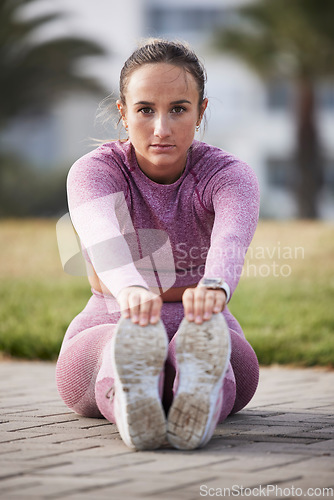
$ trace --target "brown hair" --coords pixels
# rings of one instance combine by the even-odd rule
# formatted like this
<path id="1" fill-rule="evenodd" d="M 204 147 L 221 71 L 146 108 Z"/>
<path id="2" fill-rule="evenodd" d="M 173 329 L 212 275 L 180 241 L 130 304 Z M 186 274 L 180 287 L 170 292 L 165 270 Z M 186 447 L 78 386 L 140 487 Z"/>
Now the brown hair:
<path id="1" fill-rule="evenodd" d="M 187 44 L 175 41 L 169 41 L 162 39 L 155 39 L 151 38 L 145 40 L 141 46 L 126 60 L 120 74 L 120 100 L 123 105 L 127 103 L 125 97 L 127 84 L 132 73 L 141 66 L 146 64 L 161 63 L 167 63 L 182 68 L 193 76 L 197 84 L 199 95 L 199 107 L 205 98 L 205 85 L 207 77 L 205 69 L 192 49 Z"/>

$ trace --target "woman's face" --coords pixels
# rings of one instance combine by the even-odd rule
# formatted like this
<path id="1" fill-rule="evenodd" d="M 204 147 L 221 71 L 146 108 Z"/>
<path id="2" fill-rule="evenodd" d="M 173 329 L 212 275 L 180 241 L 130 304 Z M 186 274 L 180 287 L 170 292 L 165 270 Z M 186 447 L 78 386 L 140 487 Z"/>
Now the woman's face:
<path id="1" fill-rule="evenodd" d="M 206 98 L 199 109 L 199 92 L 194 77 L 183 69 L 174 65 L 163 63 L 156 63 L 143 65 L 130 75 L 125 94 L 126 106 L 118 102 L 118 107 L 124 122 L 128 127 L 129 138 L 135 150 L 138 163 L 142 171 L 155 182 L 166 184 L 170 184 L 176 181 L 181 175 L 186 165 L 187 153 L 194 139 L 195 128 L 199 123 L 207 105 Z"/>

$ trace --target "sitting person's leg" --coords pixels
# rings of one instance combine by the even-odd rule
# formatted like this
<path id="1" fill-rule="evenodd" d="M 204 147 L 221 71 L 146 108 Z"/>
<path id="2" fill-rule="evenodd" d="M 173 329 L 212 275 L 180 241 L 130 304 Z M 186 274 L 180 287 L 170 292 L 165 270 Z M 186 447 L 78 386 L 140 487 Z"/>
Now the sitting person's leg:
<path id="1" fill-rule="evenodd" d="M 166 332 L 161 321 L 156 324 L 150 324 L 144 327 L 133 323 L 130 319 L 122 318 L 118 324 L 111 342 L 107 343 L 104 349 L 102 364 L 98 374 L 95 389 L 96 402 L 101 412 L 108 420 L 117 424 L 118 430 L 125 444 L 131 448 L 142 449 L 154 449 L 162 445 L 166 439 L 166 417 L 162 404 L 164 365 L 167 356 L 168 342 Z"/>
<path id="2" fill-rule="evenodd" d="M 117 310 L 117 303 L 106 303 L 104 297 L 93 295 L 83 311 L 73 319 L 65 335 L 57 363 L 56 372 L 56 380 L 59 393 L 67 406 L 79 414 L 89 417 L 101 417 L 101 413 L 95 401 L 95 383 L 101 365 L 104 348 L 111 339 L 120 314 Z"/>
<path id="3" fill-rule="evenodd" d="M 57 382 L 59 393 L 68 406 L 81 415 L 93 417 L 105 416 L 108 420 L 117 424 L 123 439 L 127 445 L 141 449 L 157 447 L 163 443 L 166 435 L 166 422 L 161 403 L 163 379 L 162 373 L 166 353 L 167 341 L 165 329 L 154 324 L 144 327 L 134 325 L 129 319 L 119 323 L 122 330 L 115 334 L 116 324 L 121 316 L 116 302 L 105 302 L 105 298 L 93 296 L 83 311 L 74 319 L 66 333 L 57 365 Z M 222 421 L 232 412 L 238 411 L 248 403 L 256 390 L 258 379 L 258 363 L 255 353 L 236 324 L 236 331 L 228 327 L 222 315 L 217 314 L 213 320 L 207 321 L 200 326 L 184 320 L 182 328 L 178 329 L 183 313 L 182 303 L 163 304 L 161 318 L 165 325 L 170 342 L 168 352 L 164 399 L 167 412 L 173 400 L 173 383 L 176 388 L 177 397 L 169 413 L 168 438 L 172 445 L 181 448 L 195 448 L 208 442 L 217 423 Z M 175 373 L 180 369 L 180 373 L 174 382 Z M 145 432 L 150 427 L 150 433 Z"/>
<path id="4" fill-rule="evenodd" d="M 231 335 L 232 352 L 231 355 L 231 362 L 236 382 L 236 396 L 234 405 L 232 409 L 231 413 L 236 413 L 246 406 L 252 398 L 257 388 L 259 379 L 259 365 L 257 357 L 253 349 L 245 337 L 230 329 Z"/>
<path id="5" fill-rule="evenodd" d="M 245 337 L 242 329 L 238 321 L 231 313 L 227 307 L 225 307 L 223 314 L 229 327 L 231 338 L 231 364 L 234 374 L 236 382 L 236 395 L 234 405 L 231 413 L 235 413 L 239 411 L 249 403 L 257 389 L 259 377 L 259 366 L 257 357 L 252 347 Z"/>
<path id="6" fill-rule="evenodd" d="M 233 373 L 230 367 L 231 342 L 229 330 L 222 314 L 214 314 L 211 319 L 200 324 L 183 320 L 178 331 L 170 344 L 168 361 L 174 367 L 176 374 L 174 385 L 174 399 L 168 414 L 168 427 L 167 436 L 170 443 L 174 446 L 181 449 L 193 449 L 206 444 L 210 439 L 223 411 L 228 414 L 232 409 L 235 398 L 235 383 Z"/>
<path id="7" fill-rule="evenodd" d="M 174 337 L 170 343 L 167 363 L 166 382 L 169 381 L 169 387 L 165 387 L 165 394 L 168 401 L 168 406 L 172 405 L 172 411 L 167 419 L 174 424 L 170 426 L 170 441 L 174 440 L 173 434 L 177 435 L 177 442 L 175 446 L 182 448 L 202 446 L 209 440 L 217 423 L 223 422 L 229 414 L 239 411 L 249 402 L 254 394 L 258 384 L 259 368 L 257 358 L 252 348 L 245 338 L 237 321 L 231 322 L 237 331 L 227 327 L 226 323 L 215 327 L 211 321 L 202 323 L 199 328 L 193 323 L 188 323 L 186 327 L 187 331 L 185 336 L 183 328 L 179 328 L 184 339 L 181 343 L 181 347 L 177 347 L 179 331 Z M 194 348 L 187 353 L 188 360 L 193 358 L 190 363 L 186 361 L 182 353 L 188 340 L 192 342 Z M 184 393 L 177 403 L 172 403 L 172 386 L 175 374 L 174 390 L 176 394 Z M 195 417 L 197 409 L 203 413 L 202 424 L 198 425 Z M 216 368 L 221 370 L 221 376 L 219 380 L 212 375 Z M 211 393 L 211 398 L 208 404 L 203 406 L 202 403 L 209 393 Z M 185 434 L 183 422 L 188 422 L 188 438 Z M 217 383 L 221 385 L 219 394 L 215 394 Z M 185 402 L 187 398 L 195 400 L 187 406 Z M 179 377 L 183 378 L 182 386 L 179 383 Z M 196 340 L 200 341 L 203 345 L 196 344 Z M 174 426 L 177 414 L 178 423 Z M 228 338 L 230 348 L 226 343 Z M 203 365 L 203 355 L 206 361 Z M 180 405 L 181 398 L 184 404 Z"/>

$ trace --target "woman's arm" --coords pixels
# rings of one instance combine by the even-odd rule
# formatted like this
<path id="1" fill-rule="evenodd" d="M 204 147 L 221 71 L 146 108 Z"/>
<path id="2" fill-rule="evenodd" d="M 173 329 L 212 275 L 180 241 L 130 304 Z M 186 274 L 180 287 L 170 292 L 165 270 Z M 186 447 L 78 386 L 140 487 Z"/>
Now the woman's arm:
<path id="1" fill-rule="evenodd" d="M 207 257 L 204 276 L 208 278 L 222 278 L 229 286 L 231 298 L 239 281 L 242 272 L 245 256 L 252 240 L 258 223 L 260 198 L 258 182 L 254 172 L 246 163 L 234 161 L 219 172 L 211 181 L 211 201 L 215 216 L 211 236 L 211 242 Z"/>
<path id="2" fill-rule="evenodd" d="M 215 216 L 211 236 L 211 242 L 207 257 L 204 276 L 208 278 L 222 278 L 228 285 L 231 297 L 238 283 L 242 270 L 246 253 L 255 231 L 257 225 L 259 213 L 259 188 L 255 174 L 248 165 L 235 159 L 215 174 L 207 185 L 203 197 L 203 204 L 214 212 Z M 187 320 L 200 323 L 210 318 L 213 313 L 222 312 L 227 302 L 226 293 L 222 290 L 213 290 L 201 287 L 185 290 L 183 297 L 183 303 Z"/>
<path id="3" fill-rule="evenodd" d="M 131 234 L 134 230 L 125 197 L 127 187 L 121 177 L 117 179 L 117 169 L 112 170 L 110 166 L 100 159 L 90 155 L 86 155 L 73 165 L 68 176 L 67 183 L 68 201 L 72 222 L 87 252 L 98 278 L 109 291 L 116 297 L 122 289 L 134 285 L 148 288 L 147 284 L 135 266 L 130 249 L 124 236 Z"/>

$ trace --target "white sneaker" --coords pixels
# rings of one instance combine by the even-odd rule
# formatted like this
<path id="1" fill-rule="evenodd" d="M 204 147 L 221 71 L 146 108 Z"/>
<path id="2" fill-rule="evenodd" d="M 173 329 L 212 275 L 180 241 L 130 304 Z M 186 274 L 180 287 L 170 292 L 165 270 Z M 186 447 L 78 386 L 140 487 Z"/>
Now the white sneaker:
<path id="1" fill-rule="evenodd" d="M 176 448 L 186 450 L 204 446 L 211 438 L 219 419 L 222 401 L 222 386 L 224 377 L 229 365 L 231 351 L 230 332 L 223 316 L 221 313 L 213 315 L 211 319 L 199 325 L 193 322 L 189 322 L 184 318 L 177 333 L 176 342 L 176 356 L 178 368 L 177 387 L 173 402 L 168 415 L 167 430 L 167 438 L 170 444 Z"/>
<path id="2" fill-rule="evenodd" d="M 119 322 L 112 343 L 111 349 L 115 380 L 114 413 L 117 426 L 120 434 L 124 442 L 128 447 L 140 450 L 158 448 L 166 441 L 166 418 L 159 392 L 159 379 L 161 378 L 168 349 L 168 341 L 164 326 L 161 321 L 154 325 L 150 324 L 144 327 L 133 323 L 130 319 L 122 318 Z"/>

